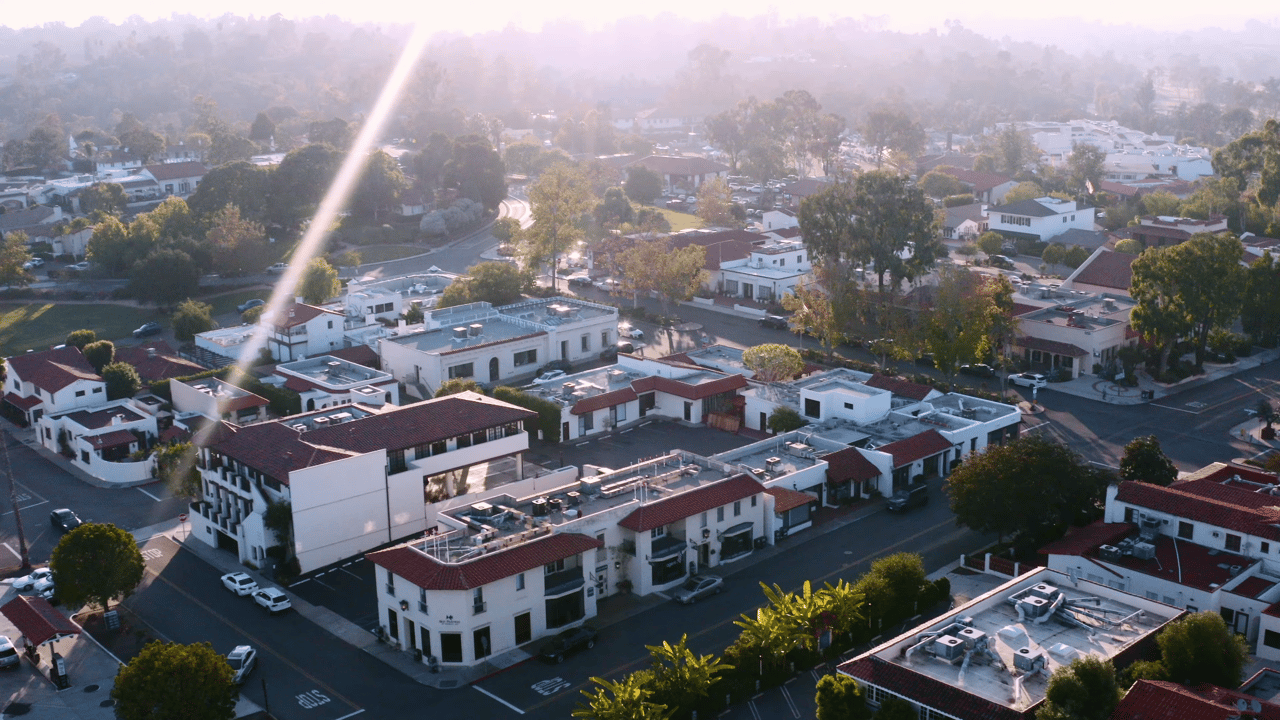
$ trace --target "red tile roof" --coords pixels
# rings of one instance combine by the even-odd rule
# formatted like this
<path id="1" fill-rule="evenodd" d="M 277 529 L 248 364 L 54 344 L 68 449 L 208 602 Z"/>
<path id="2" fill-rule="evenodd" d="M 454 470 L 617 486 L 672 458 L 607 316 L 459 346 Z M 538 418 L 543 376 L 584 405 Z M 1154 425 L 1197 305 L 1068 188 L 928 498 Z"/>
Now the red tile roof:
<path id="1" fill-rule="evenodd" d="M 889 391 L 894 395 L 921 401 L 935 390 L 930 386 L 912 382 L 899 377 L 892 377 L 878 374 L 873 376 L 863 384 L 868 386 Z"/>
<path id="2" fill-rule="evenodd" d="M 87 429 L 98 429 L 110 426 L 118 415 L 122 422 L 132 422 L 143 420 L 144 416 L 126 407 L 117 406 L 93 411 L 81 410 L 70 413 L 64 417 Z"/>
<path id="3" fill-rule="evenodd" d="M 290 305 L 282 309 L 278 315 L 274 315 L 268 322 L 279 327 L 291 328 L 305 323 L 319 316 L 327 314 L 342 318 L 341 313 L 320 307 L 303 303 L 291 303 Z"/>
<path id="4" fill-rule="evenodd" d="M 1257 700 L 1248 696 L 1212 686 L 1203 685 L 1194 689 L 1172 682 L 1161 681 L 1139 680 L 1125 695 L 1112 714 L 1112 720 L 1225 720 L 1241 718 L 1241 713 L 1235 706 L 1235 699 Z M 1249 716 L 1264 720 L 1280 720 L 1280 707 L 1271 703 L 1259 701 L 1261 708 L 1259 713 L 1250 712 Z"/>
<path id="5" fill-rule="evenodd" d="M 719 270 L 721 263 L 745 258 L 761 243 L 768 239 L 767 235 L 741 230 L 729 230 L 711 233 L 691 233 L 671 236 L 672 248 L 679 249 L 692 245 L 699 245 L 706 248 L 706 260 L 703 268 L 710 270 Z"/>
<path id="6" fill-rule="evenodd" d="M 70 345 L 45 351 L 28 353 L 10 357 L 7 361 L 11 370 L 16 373 L 23 382 L 32 382 L 37 387 L 52 393 L 62 389 L 79 380 L 103 381 L 77 347 Z"/>
<path id="7" fill-rule="evenodd" d="M 381 370 L 381 364 L 380 357 L 375 350 L 366 345 L 357 345 L 353 347 L 329 351 L 328 355 L 374 369 Z"/>
<path id="8" fill-rule="evenodd" d="M 37 396 L 19 396 L 11 392 L 7 392 L 4 396 L 5 401 L 21 410 L 26 411 L 31 409 L 36 406 L 42 404 L 43 400 Z"/>
<path id="9" fill-rule="evenodd" d="M 771 487 L 764 491 L 776 498 L 774 514 L 781 514 L 806 505 L 817 502 L 817 498 L 806 493 L 782 487 Z"/>
<path id="10" fill-rule="evenodd" d="M 1233 594 L 1242 597 L 1257 599 L 1276 585 L 1276 583 L 1257 576 L 1246 578 L 1246 579 L 1233 589 L 1228 591 Z"/>
<path id="11" fill-rule="evenodd" d="M 1280 530 L 1276 526 L 1280 521 L 1280 500 L 1268 494 L 1252 493 L 1214 483 L 1196 481 L 1164 487 L 1141 482 L 1125 481 L 1120 483 L 1117 501 L 1161 512 L 1195 522 L 1201 522 L 1270 540 L 1280 540 Z"/>
<path id="12" fill-rule="evenodd" d="M 408 406 L 392 409 L 328 427 L 308 431 L 302 435 L 303 442 L 359 453 L 366 453 L 384 449 L 403 449 L 536 418 L 536 413 L 504 402 L 473 393 L 461 393 Z"/>
<path id="13" fill-rule="evenodd" d="M 1255 468 L 1229 463 L 1215 462 L 1184 476 L 1177 483 L 1181 486 L 1200 480 L 1218 483 L 1231 480 L 1234 476 L 1250 482 L 1274 485 L 1280 485 L 1280 478 L 1274 473 L 1264 472 Z"/>
<path id="14" fill-rule="evenodd" d="M 867 655 L 839 665 L 838 671 L 863 683 L 870 683 L 918 703 L 967 720 L 1029 720 L 1034 717 L 1038 703 L 1020 712 L 968 692 L 963 689 L 884 660 L 874 655 Z"/>
<path id="15" fill-rule="evenodd" d="M 620 389 L 585 398 L 575 404 L 571 410 L 571 414 L 581 415 L 628 402 L 636 400 L 637 396 L 634 390 L 630 387 Z"/>
<path id="16" fill-rule="evenodd" d="M 1014 302 L 1010 314 L 1011 316 L 1015 317 L 1041 309 L 1040 306 L 1031 305 Z"/>
<path id="17" fill-rule="evenodd" d="M 1111 181 L 1103 180 L 1099 184 L 1099 190 L 1112 193 L 1124 197 L 1135 197 L 1141 192 L 1140 188 L 1135 187 Z"/>
<path id="18" fill-rule="evenodd" d="M 681 493 L 658 501 L 645 504 L 620 521 L 619 526 L 637 532 L 644 532 L 764 492 L 765 488 L 756 480 L 744 474 L 740 474 L 731 478 Z"/>
<path id="19" fill-rule="evenodd" d="M 1084 357 L 1088 352 L 1070 343 L 1027 336 L 1018 336 L 1015 342 L 1016 346 L 1069 357 Z"/>
<path id="20" fill-rule="evenodd" d="M 407 544 L 365 554 L 368 560 L 418 587 L 429 590 L 469 590 L 579 554 L 603 546 L 600 540 L 576 533 L 557 533 L 460 563 L 445 563 Z"/>
<path id="21" fill-rule="evenodd" d="M 828 463 L 827 476 L 827 482 L 842 483 L 854 480 L 860 481 L 874 479 L 881 474 L 880 470 L 864 456 L 858 448 L 849 447 L 821 457 Z"/>
<path id="22" fill-rule="evenodd" d="M 356 454 L 329 447 L 317 447 L 301 440 L 299 431 L 278 422 L 268 422 L 237 428 L 227 428 L 222 437 L 211 445 L 212 450 L 237 460 L 287 485 L 290 481 L 289 474 L 293 471 L 350 457 Z"/>
<path id="23" fill-rule="evenodd" d="M 22 635 L 32 644 L 37 646 L 59 637 L 76 635 L 81 632 L 80 628 L 56 609 L 46 600 L 37 596 L 17 596 L 0 608 L 0 613 L 10 620 Z"/>
<path id="24" fill-rule="evenodd" d="M 951 448 L 953 443 L 942 436 L 937 430 L 931 429 L 916 435 L 877 448 L 878 451 L 892 454 L 895 468 L 902 467 L 916 461 L 935 455 Z"/>
<path id="25" fill-rule="evenodd" d="M 963 183 L 972 187 L 974 192 L 981 193 L 1006 183 L 1014 182 L 1013 178 L 1002 175 L 962 169 L 949 166 L 936 167 L 937 172 L 948 174 Z"/>
<path id="26" fill-rule="evenodd" d="M 633 391 L 640 392 L 654 390 L 691 400 L 697 400 L 746 387 L 748 383 L 743 375 L 733 374 L 702 383 L 692 384 L 676 379 L 657 376 L 648 376 L 632 382 Z"/>
<path id="27" fill-rule="evenodd" d="M 203 366 L 180 357 L 166 341 L 157 341 L 134 347 L 116 347 L 114 360 L 127 363 L 134 367 L 143 381 L 149 383 L 172 378 L 189 376 L 206 370 Z M 153 356 L 151 350 L 155 351 Z"/>
<path id="28" fill-rule="evenodd" d="M 92 448 L 99 450 L 129 445 L 138 441 L 137 437 L 131 432 L 127 430 L 116 430 L 93 436 L 86 436 L 84 439 L 89 443 Z"/>
<path id="29" fill-rule="evenodd" d="M 1129 292 L 1132 280 L 1132 264 L 1137 256 L 1103 249 L 1095 255 L 1077 270 L 1072 279 L 1073 284 L 1085 284 L 1115 289 Z"/>
<path id="30" fill-rule="evenodd" d="M 1085 527 L 1070 529 L 1065 536 L 1044 546 L 1039 550 L 1039 554 L 1079 556 L 1104 544 L 1113 545 L 1134 531 L 1137 526 L 1129 523 L 1107 523 L 1101 519 Z"/>

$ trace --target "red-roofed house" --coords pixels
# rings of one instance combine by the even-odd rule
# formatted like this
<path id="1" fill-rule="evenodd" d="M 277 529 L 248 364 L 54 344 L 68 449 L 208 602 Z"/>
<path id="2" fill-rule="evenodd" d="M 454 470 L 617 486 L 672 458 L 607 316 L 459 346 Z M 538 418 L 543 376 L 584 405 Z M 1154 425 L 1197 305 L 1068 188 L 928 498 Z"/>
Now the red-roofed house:
<path id="1" fill-rule="evenodd" d="M 979 202 L 990 204 L 998 204 L 1003 202 L 1006 194 L 1017 185 L 1017 181 L 1006 176 L 993 173 L 988 173 L 947 166 L 936 167 L 937 172 L 949 175 L 957 179 L 968 188 Z"/>
<path id="2" fill-rule="evenodd" d="M 17 355 L 7 359 L 8 377 L 5 384 L 4 409 L 7 416 L 25 426 L 36 422 L 44 414 L 54 414 L 106 404 L 105 383 L 75 346 L 61 346 L 54 349 Z"/>
<path id="3" fill-rule="evenodd" d="M 1080 290 L 1085 292 L 1115 294 L 1129 296 L 1132 279 L 1132 263 L 1138 256 L 1117 252 L 1100 247 L 1062 283 L 1062 290 Z"/>
<path id="4" fill-rule="evenodd" d="M 167 342 L 160 340 L 133 347 L 116 347 L 114 360 L 127 363 L 133 366 L 138 373 L 144 385 L 177 377 L 184 377 L 203 372 L 206 368 L 192 361 L 180 357 Z"/>
<path id="5" fill-rule="evenodd" d="M 652 155 L 632 162 L 628 166 L 641 166 L 656 173 L 662 177 L 664 187 L 669 190 L 681 189 L 686 191 L 697 190 L 703 183 L 713 179 L 726 177 L 730 168 L 721 163 L 697 156 L 666 156 Z"/>
<path id="6" fill-rule="evenodd" d="M 274 317 L 262 317 L 261 324 L 268 329 L 267 347 L 274 359 L 279 362 L 287 362 L 330 352 L 344 347 L 343 337 L 345 316 L 339 312 L 325 308 L 298 302 L 285 307 Z"/>
<path id="7" fill-rule="evenodd" d="M 207 172 L 206 168 L 202 162 L 191 161 L 145 165 L 144 172 L 155 180 L 162 195 L 166 196 L 175 195 L 184 198 L 194 192 L 196 188 Z"/>
<path id="8" fill-rule="evenodd" d="M 303 573 L 427 529 L 425 494 L 447 498 L 466 491 L 467 472 L 474 466 L 512 457 L 516 476 L 521 474 L 521 455 L 529 446 L 523 426 L 535 413 L 469 391 L 408 406 L 376 408 L 355 404 L 239 427 L 225 422 L 206 438 L 200 433 L 203 494 L 192 506 L 193 537 L 236 553 L 239 562 L 265 564 L 267 548 L 276 544 L 263 519 L 270 503 L 289 502 L 293 516 L 294 553 Z"/>
<path id="9" fill-rule="evenodd" d="M 1280 706 L 1242 693 L 1207 685 L 1199 686 L 1193 689 L 1177 683 L 1164 681 L 1139 680 L 1125 695 L 1111 716 L 1112 720 L 1240 720 L 1245 717 L 1254 720 L 1280 720 Z"/>
<path id="10" fill-rule="evenodd" d="M 48 451 L 61 453 L 88 474 L 115 484 L 139 483 L 151 481 L 154 460 L 150 458 L 139 461 L 130 461 L 130 454 L 158 438 L 159 430 L 155 408 L 131 399 L 117 400 L 90 410 L 80 410 L 41 417 L 36 426 L 37 437 Z"/>
<path id="11" fill-rule="evenodd" d="M 812 526 L 812 513 L 817 507 L 819 500 L 811 494 L 779 486 L 765 489 L 767 493 L 774 497 L 774 514 L 778 519 L 775 528 L 783 536 L 799 532 Z"/>

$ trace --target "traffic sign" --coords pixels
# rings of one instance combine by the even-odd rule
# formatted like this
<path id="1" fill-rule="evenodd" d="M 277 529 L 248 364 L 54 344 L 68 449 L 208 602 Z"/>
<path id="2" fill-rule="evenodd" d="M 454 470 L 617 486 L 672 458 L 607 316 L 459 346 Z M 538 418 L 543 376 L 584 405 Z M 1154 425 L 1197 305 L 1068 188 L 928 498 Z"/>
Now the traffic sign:
<path id="1" fill-rule="evenodd" d="M 179 521 L 182 522 L 186 522 L 188 519 L 188 515 L 187 513 L 183 513 L 178 516 Z"/>

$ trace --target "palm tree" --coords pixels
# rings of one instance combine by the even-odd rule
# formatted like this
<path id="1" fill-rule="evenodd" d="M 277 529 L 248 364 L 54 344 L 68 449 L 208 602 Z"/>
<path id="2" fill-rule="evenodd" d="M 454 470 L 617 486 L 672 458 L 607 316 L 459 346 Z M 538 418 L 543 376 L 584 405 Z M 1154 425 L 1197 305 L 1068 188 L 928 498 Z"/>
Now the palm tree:
<path id="1" fill-rule="evenodd" d="M 683 635 L 676 645 L 665 641 L 659 646 L 647 646 L 653 662 L 652 671 L 654 693 L 665 706 L 678 710 L 692 710 L 695 702 L 700 698 L 706 697 L 717 676 L 733 668 L 714 655 L 698 655 L 687 647 L 687 635 Z"/>
<path id="2" fill-rule="evenodd" d="M 667 707 L 650 701 L 653 691 L 650 687 L 653 675 L 645 670 L 631 674 L 618 682 L 592 676 L 591 681 L 599 686 L 594 692 L 580 691 L 587 699 L 587 703 L 580 703 L 572 712 L 572 717 L 588 720 L 669 720 L 673 714 Z"/>

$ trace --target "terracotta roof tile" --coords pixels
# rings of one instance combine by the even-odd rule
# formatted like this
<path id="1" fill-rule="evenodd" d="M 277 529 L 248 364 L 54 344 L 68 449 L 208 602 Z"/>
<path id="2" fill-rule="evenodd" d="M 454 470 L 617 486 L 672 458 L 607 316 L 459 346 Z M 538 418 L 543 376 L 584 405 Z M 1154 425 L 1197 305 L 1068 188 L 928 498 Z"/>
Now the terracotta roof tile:
<path id="1" fill-rule="evenodd" d="M 634 390 L 630 387 L 620 389 L 585 398 L 574 405 L 570 414 L 581 415 L 628 402 L 636 400 L 637 396 Z"/>
<path id="2" fill-rule="evenodd" d="M 1172 682 L 1161 681 L 1139 680 L 1126 694 L 1112 714 L 1112 720 L 1226 720 L 1240 717 L 1241 713 L 1235 706 L 1235 699 L 1255 700 L 1255 698 L 1213 686 L 1203 685 L 1194 689 Z M 1260 702 L 1261 711 L 1249 715 L 1260 720 L 1280 720 L 1280 706 L 1267 702 Z"/>
<path id="3" fill-rule="evenodd" d="M 237 428 L 226 428 L 226 432 L 221 439 L 211 445 L 212 450 L 244 463 L 288 486 L 290 472 L 351 457 L 354 453 L 327 447 L 318 447 L 302 441 L 299 431 L 278 422 L 268 422 Z"/>
<path id="4" fill-rule="evenodd" d="M 125 362 L 134 367 L 143 381 L 149 383 L 172 378 L 189 376 L 206 370 L 203 366 L 180 357 L 166 341 L 157 341 L 134 347 L 116 347 L 114 360 Z"/>
<path id="5" fill-rule="evenodd" d="M 481 587 L 492 582 L 603 546 L 600 540 L 576 533 L 557 533 L 503 550 L 486 554 L 475 559 L 460 563 L 443 563 L 432 556 L 406 544 L 366 554 L 366 558 L 375 564 L 419 587 L 429 590 L 467 590 Z"/>
<path id="6" fill-rule="evenodd" d="M 117 406 L 94 411 L 80 410 L 67 414 L 65 417 L 87 429 L 98 429 L 110 426 L 119 415 L 122 422 L 132 422 L 143 420 L 144 416 L 127 407 Z"/>
<path id="7" fill-rule="evenodd" d="M 1132 282 L 1132 264 L 1137 256 L 1108 250 L 1104 250 L 1094 255 L 1074 273 L 1071 279 L 1074 284 L 1085 284 L 1116 289 L 1128 292 Z"/>
<path id="8" fill-rule="evenodd" d="M 1256 599 L 1274 587 L 1276 583 L 1257 576 L 1247 578 L 1233 589 L 1228 592 L 1241 597 Z"/>
<path id="9" fill-rule="evenodd" d="M 975 192 L 979 193 L 987 191 L 1006 183 L 1014 182 L 1013 178 L 998 174 L 988 173 L 945 166 L 936 168 L 938 172 L 948 174 L 963 183 L 972 187 Z"/>
<path id="10" fill-rule="evenodd" d="M 268 319 L 269 323 L 281 327 L 293 327 L 304 324 L 312 319 L 325 314 L 342 317 L 341 313 L 320 307 L 303 303 L 293 303 L 282 309 L 279 314 Z"/>
<path id="11" fill-rule="evenodd" d="M 867 655 L 847 662 L 838 666 L 838 671 L 859 681 L 872 684 L 953 716 L 970 720 L 1028 720 L 1034 716 L 1034 709 L 1038 707 L 1039 703 L 1022 712 L 997 704 L 952 685 L 884 660 L 873 655 Z"/>
<path id="12" fill-rule="evenodd" d="M 764 491 L 776 498 L 774 514 L 781 514 L 806 505 L 817 502 L 817 498 L 806 493 L 782 487 L 771 487 Z"/>
<path id="13" fill-rule="evenodd" d="M 84 438 L 93 448 L 98 450 L 128 445 L 138 441 L 137 437 L 130 431 L 122 429 L 108 432 L 99 435 L 87 436 Z"/>
<path id="14" fill-rule="evenodd" d="M 69 345 L 64 347 L 12 356 L 8 360 L 9 367 L 25 382 L 32 382 L 39 388 L 52 393 L 62 389 L 79 380 L 92 380 L 102 382 L 101 377 L 97 374 L 78 348 Z"/>
<path id="15" fill-rule="evenodd" d="M 953 443 L 942 436 L 937 430 L 931 429 L 915 435 L 877 448 L 878 451 L 892 454 L 895 468 L 902 467 L 916 461 L 935 455 L 951 448 Z"/>
<path id="16" fill-rule="evenodd" d="M 621 520 L 619 526 L 637 532 L 645 532 L 700 513 L 764 492 L 765 488 L 756 480 L 744 474 L 740 474 L 731 478 L 681 493 L 658 501 L 645 504 Z"/>
<path id="17" fill-rule="evenodd" d="M 841 483 L 853 480 L 860 481 L 874 479 L 881 474 L 880 470 L 864 456 L 858 448 L 848 447 L 824 456 L 820 458 L 828 463 L 827 478 L 829 482 Z"/>
<path id="18" fill-rule="evenodd" d="M 1280 528 L 1275 527 L 1280 521 L 1280 500 L 1268 494 L 1242 493 L 1252 498 L 1230 496 L 1225 499 L 1210 497 L 1184 489 L 1177 484 L 1167 487 L 1132 481 L 1120 482 L 1117 501 L 1161 512 L 1195 522 L 1201 522 L 1271 540 L 1280 540 Z M 1227 497 L 1233 489 L 1219 486 L 1216 494 Z M 1204 493 L 1214 492 L 1211 487 L 1192 487 L 1188 489 Z"/>
<path id="19" fill-rule="evenodd" d="M 1101 519 L 1087 526 L 1070 529 L 1065 536 L 1044 546 L 1039 550 L 1039 554 L 1079 556 L 1103 544 L 1113 545 L 1138 528 L 1135 524 L 1123 523 L 1106 523 Z"/>
<path id="20" fill-rule="evenodd" d="M 678 379 L 669 378 L 658 376 L 648 376 L 637 380 L 632 383 L 632 388 L 637 392 L 645 392 L 654 390 L 691 400 L 697 400 L 746 387 L 748 383 L 743 375 L 733 374 L 709 381 L 695 384 L 686 383 Z"/>
<path id="21" fill-rule="evenodd" d="M 20 632 L 31 643 L 38 646 L 57 637 L 77 635 L 81 632 L 80 628 L 56 609 L 46 600 L 37 596 L 17 596 L 0 608 L 0 613 L 10 620 Z"/>
<path id="22" fill-rule="evenodd" d="M 462 393 L 382 412 L 336 425 L 308 431 L 301 436 L 304 442 L 357 453 L 365 453 L 383 449 L 400 449 L 409 448 L 491 428 L 537 418 L 537 413 L 474 393 Z"/>
<path id="23" fill-rule="evenodd" d="M 863 384 L 871 387 L 890 391 L 894 395 L 921 401 L 935 390 L 930 386 L 912 382 L 900 377 L 892 377 L 878 374 L 873 376 Z"/>
<path id="24" fill-rule="evenodd" d="M 21 410 L 26 411 L 43 403 L 43 400 L 37 396 L 19 396 L 11 392 L 7 392 L 4 396 L 5 401 Z"/>

